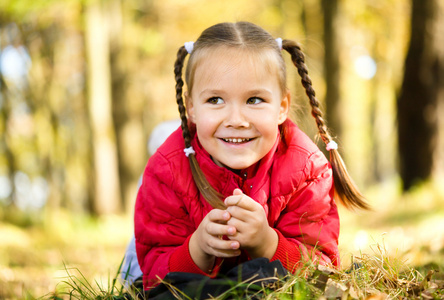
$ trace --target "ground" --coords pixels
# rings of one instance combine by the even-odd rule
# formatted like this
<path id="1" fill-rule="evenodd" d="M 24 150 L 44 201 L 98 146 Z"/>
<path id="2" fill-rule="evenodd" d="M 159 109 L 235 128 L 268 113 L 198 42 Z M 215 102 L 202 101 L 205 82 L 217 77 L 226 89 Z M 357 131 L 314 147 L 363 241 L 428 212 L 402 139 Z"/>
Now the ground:
<path id="1" fill-rule="evenodd" d="M 64 282 L 69 274 L 85 278 L 95 286 L 105 287 L 114 278 L 132 233 L 132 216 L 113 216 L 96 219 L 83 216 L 75 216 L 63 211 L 42 212 L 39 219 L 25 220 L 19 213 L 17 218 L 2 213 L 0 221 L 0 299 L 17 299 L 45 297 L 56 291 L 66 289 Z M 442 193 L 435 188 L 428 186 L 420 188 L 407 195 L 401 195 L 395 185 L 370 189 L 367 193 L 374 210 L 367 212 L 350 212 L 340 207 L 341 225 L 340 248 L 343 269 L 348 268 L 354 257 L 364 254 L 373 255 L 382 249 L 385 255 L 399 259 L 412 268 L 420 269 L 424 266 L 430 266 L 441 271 L 436 276 L 442 279 L 444 270 L 444 209 Z"/>

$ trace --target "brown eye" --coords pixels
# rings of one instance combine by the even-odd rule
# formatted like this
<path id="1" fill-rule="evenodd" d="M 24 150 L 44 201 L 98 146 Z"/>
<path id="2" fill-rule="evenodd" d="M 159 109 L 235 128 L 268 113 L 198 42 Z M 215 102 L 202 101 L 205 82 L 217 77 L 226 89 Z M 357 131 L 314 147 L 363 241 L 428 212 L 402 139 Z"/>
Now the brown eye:
<path id="1" fill-rule="evenodd" d="M 247 104 L 258 104 L 264 101 L 263 99 L 256 97 L 251 97 L 253 98 L 249 98 L 247 101 Z"/>
<path id="2" fill-rule="evenodd" d="M 213 97 L 207 100 L 207 102 L 211 104 L 223 104 L 224 102 L 224 100 L 222 98 L 218 97 Z"/>

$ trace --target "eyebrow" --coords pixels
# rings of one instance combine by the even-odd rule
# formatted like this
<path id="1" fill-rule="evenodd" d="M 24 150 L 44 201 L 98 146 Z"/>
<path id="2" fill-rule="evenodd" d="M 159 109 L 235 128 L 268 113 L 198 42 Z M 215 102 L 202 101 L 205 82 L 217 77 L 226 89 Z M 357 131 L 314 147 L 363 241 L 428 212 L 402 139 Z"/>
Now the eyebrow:
<path id="1" fill-rule="evenodd" d="M 225 91 L 224 90 L 216 89 L 206 89 L 204 90 L 198 95 L 201 96 L 205 94 L 219 95 L 225 93 Z"/>
<path id="2" fill-rule="evenodd" d="M 264 93 L 268 95 L 272 95 L 273 94 L 270 90 L 263 88 L 257 88 L 259 89 L 255 89 L 247 91 L 246 94 L 251 95 L 263 94 Z M 201 96 L 206 94 L 217 95 L 222 95 L 227 92 L 224 91 L 226 90 L 216 89 L 205 89 L 198 95 Z"/>

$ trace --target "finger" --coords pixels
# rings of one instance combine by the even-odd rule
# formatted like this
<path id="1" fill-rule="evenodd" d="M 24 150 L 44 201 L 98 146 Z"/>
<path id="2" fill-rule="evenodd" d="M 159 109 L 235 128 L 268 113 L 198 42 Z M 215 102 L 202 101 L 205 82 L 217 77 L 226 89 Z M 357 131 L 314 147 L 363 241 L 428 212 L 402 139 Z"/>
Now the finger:
<path id="1" fill-rule="evenodd" d="M 243 227 L 243 225 L 244 221 L 240 219 L 233 217 L 227 222 L 227 226 L 231 226 L 235 228 L 236 228 L 236 233 L 238 233 L 241 231 L 238 229 Z"/>
<path id="2" fill-rule="evenodd" d="M 252 228 L 252 225 L 245 221 L 240 219 L 234 218 L 233 218 L 228 221 L 228 226 L 231 226 L 237 229 L 235 233 L 231 235 L 227 235 L 228 238 L 232 239 L 236 239 L 241 235 L 247 234 L 251 234 L 252 232 L 256 232 L 256 229 Z"/>
<path id="3" fill-rule="evenodd" d="M 238 205 L 244 196 L 248 197 L 239 189 L 237 188 L 233 191 L 233 195 L 227 197 L 224 202 L 227 206 L 230 205 Z"/>
<path id="4" fill-rule="evenodd" d="M 236 195 L 230 196 L 225 199 L 225 203 L 227 207 L 234 206 L 236 206 L 250 211 L 254 211 L 256 209 L 257 203 L 251 198 L 244 194 L 240 195 Z M 228 213 L 229 212 L 231 211 L 227 209 Z"/>
<path id="5" fill-rule="evenodd" d="M 208 239 L 207 243 L 209 247 L 215 250 L 219 251 L 223 251 L 236 250 L 240 248 L 240 245 L 238 241 L 234 240 L 225 240 L 214 237 L 209 239 Z"/>
<path id="6" fill-rule="evenodd" d="M 212 209 L 207 215 L 208 220 L 211 222 L 217 223 L 221 223 L 223 224 L 230 219 L 231 216 L 228 211 L 224 210 L 216 209 Z"/>
<path id="7" fill-rule="evenodd" d="M 235 190 L 234 188 L 233 195 L 234 196 L 240 196 L 240 198 L 238 198 L 238 202 L 235 204 L 233 205 L 239 205 L 240 201 L 241 202 L 244 195 L 243 191 L 241 189 L 237 188 Z"/>
<path id="8" fill-rule="evenodd" d="M 208 241 L 208 245 L 212 250 L 212 254 L 217 256 L 220 257 L 229 257 L 236 256 L 240 255 L 240 244 L 238 241 L 232 240 L 223 240 L 215 238 L 216 239 L 209 239 Z"/>
<path id="9" fill-rule="evenodd" d="M 242 198 L 242 197 L 244 194 L 241 189 L 237 188 L 235 188 L 232 196 L 227 197 L 228 201 L 230 204 L 231 205 L 237 205 Z"/>
<path id="10" fill-rule="evenodd" d="M 252 212 L 248 210 L 238 206 L 230 206 L 227 208 L 227 212 L 231 215 L 230 219 L 225 223 L 228 224 L 228 222 L 234 219 L 244 221 L 248 220 L 251 216 L 251 214 Z M 230 223 L 230 225 L 233 225 L 233 223 Z"/>
<path id="11" fill-rule="evenodd" d="M 206 225 L 206 229 L 207 233 L 213 236 L 217 236 L 230 235 L 230 236 L 236 234 L 236 230 L 237 231 L 235 227 L 231 225 L 227 225 L 214 222 L 210 222 Z"/>
<path id="12" fill-rule="evenodd" d="M 241 189 L 237 188 L 235 190 L 234 188 L 233 195 L 242 195 L 243 193 Z"/>

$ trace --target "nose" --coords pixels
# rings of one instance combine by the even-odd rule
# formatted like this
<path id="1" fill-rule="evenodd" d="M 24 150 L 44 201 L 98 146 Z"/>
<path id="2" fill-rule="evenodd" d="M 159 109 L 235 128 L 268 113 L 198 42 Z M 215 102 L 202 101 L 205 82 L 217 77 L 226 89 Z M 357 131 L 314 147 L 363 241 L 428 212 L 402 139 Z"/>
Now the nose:
<path id="1" fill-rule="evenodd" d="M 225 122 L 224 122 L 226 127 L 241 128 L 247 128 L 249 127 L 249 123 L 247 117 L 247 115 L 245 109 L 240 105 L 232 104 L 228 106 L 227 113 L 227 114 L 225 118 Z"/>

